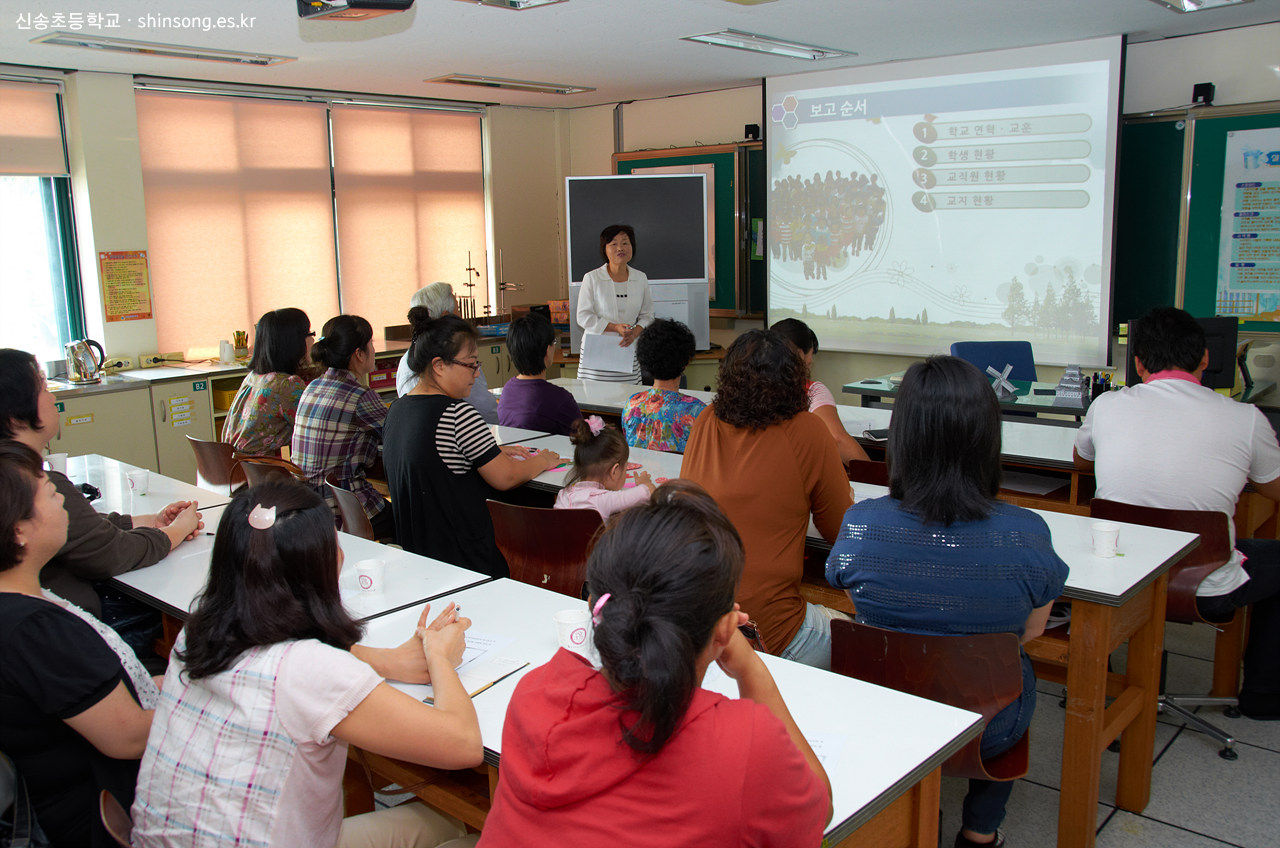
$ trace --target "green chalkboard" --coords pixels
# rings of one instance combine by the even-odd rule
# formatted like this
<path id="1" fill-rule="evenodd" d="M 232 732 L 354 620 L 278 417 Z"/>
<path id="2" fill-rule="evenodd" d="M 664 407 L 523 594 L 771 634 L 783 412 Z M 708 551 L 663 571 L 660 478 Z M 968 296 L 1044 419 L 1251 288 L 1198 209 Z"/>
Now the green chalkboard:
<path id="1" fill-rule="evenodd" d="M 1155 305 L 1174 305 L 1177 285 L 1177 267 L 1181 188 L 1184 156 L 1185 120 L 1126 123 L 1122 128 L 1120 142 L 1115 237 L 1116 241 L 1112 309 L 1112 327 L 1140 316 Z"/>
<path id="2" fill-rule="evenodd" d="M 1221 216 L 1223 212 L 1223 184 L 1227 135 L 1230 131 L 1280 127 L 1280 113 L 1263 114 L 1198 120 L 1195 127 L 1188 228 L 1184 308 L 1196 316 L 1209 316 L 1215 313 L 1220 242 Z M 1277 332 L 1275 322 L 1242 321 L 1239 329 L 1244 332 Z"/>
<path id="3" fill-rule="evenodd" d="M 1198 318 L 1216 315 L 1219 253 L 1227 134 L 1231 131 L 1280 127 L 1280 103 L 1250 106 L 1201 109 L 1178 115 L 1126 119 L 1122 128 L 1117 186 L 1116 241 L 1112 315 L 1114 324 L 1123 323 L 1159 305 L 1179 305 Z M 1278 331 L 1274 322 L 1241 321 L 1240 331 L 1252 333 Z M 1178 255 L 1185 249 L 1182 300 L 1178 303 Z M 1183 196 L 1183 174 L 1185 161 L 1191 164 L 1189 191 Z M 1185 245 L 1180 242 L 1180 222 L 1185 204 L 1187 217 Z"/>

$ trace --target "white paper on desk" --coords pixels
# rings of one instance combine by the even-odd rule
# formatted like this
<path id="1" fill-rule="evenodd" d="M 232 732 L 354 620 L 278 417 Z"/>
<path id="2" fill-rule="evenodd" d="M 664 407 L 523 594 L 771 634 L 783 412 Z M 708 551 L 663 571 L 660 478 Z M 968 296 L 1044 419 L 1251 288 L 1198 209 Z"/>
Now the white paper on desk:
<path id="1" fill-rule="evenodd" d="M 838 733 L 823 733 L 804 736 L 824 768 L 829 771 L 835 767 L 845 746 L 847 735 Z"/>
<path id="2" fill-rule="evenodd" d="M 529 661 L 503 656 L 492 655 L 486 659 L 470 663 L 463 663 L 467 670 L 459 672 L 459 679 L 469 697 L 473 697 L 503 679 L 529 665 Z M 426 693 L 422 700 L 429 704 L 434 704 L 434 689 L 428 683 L 425 687 Z"/>
<path id="3" fill-rule="evenodd" d="M 472 667 L 485 661 L 490 655 L 514 641 L 511 637 L 504 637 L 473 630 L 469 630 L 466 634 L 466 646 L 463 654 L 462 661 L 456 669 L 461 676 Z"/>
<path id="4" fill-rule="evenodd" d="M 634 363 L 634 345 L 625 347 L 620 346 L 621 336 L 615 333 L 585 334 L 582 341 L 582 358 L 589 361 L 592 369 L 628 373 L 632 372 Z"/>

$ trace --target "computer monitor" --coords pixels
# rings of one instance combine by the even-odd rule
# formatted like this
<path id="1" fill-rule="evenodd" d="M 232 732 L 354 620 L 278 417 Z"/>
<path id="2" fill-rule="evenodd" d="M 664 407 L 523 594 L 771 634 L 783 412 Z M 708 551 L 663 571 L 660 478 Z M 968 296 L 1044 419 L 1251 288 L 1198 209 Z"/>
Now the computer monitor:
<path id="1" fill-rule="evenodd" d="M 1195 318 L 1204 330 L 1206 347 L 1209 353 L 1209 362 L 1201 377 L 1201 384 L 1212 389 L 1233 388 L 1236 381 L 1238 330 L 1238 320 L 1232 317 Z M 1135 385 L 1141 381 L 1135 369 L 1132 340 L 1140 323 L 1140 319 L 1131 319 L 1128 323 L 1130 343 L 1127 347 L 1126 385 Z"/>

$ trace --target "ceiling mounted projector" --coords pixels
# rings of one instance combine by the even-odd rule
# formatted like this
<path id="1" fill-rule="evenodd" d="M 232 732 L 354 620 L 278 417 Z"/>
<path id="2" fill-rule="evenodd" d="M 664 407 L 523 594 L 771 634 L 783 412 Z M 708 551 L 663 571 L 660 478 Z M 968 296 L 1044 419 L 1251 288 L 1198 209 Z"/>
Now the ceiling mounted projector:
<path id="1" fill-rule="evenodd" d="M 333 0 L 297 0 L 299 18 L 306 20 L 325 20 L 358 21 L 406 11 L 413 6 L 414 0 Z"/>

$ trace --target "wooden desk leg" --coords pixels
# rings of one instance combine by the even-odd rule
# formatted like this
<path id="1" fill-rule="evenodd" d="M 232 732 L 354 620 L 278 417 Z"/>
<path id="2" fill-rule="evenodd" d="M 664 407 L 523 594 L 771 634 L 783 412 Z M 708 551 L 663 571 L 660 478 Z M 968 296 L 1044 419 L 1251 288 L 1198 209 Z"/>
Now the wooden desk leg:
<path id="1" fill-rule="evenodd" d="M 855 831 L 829 848 L 938 848 L 938 822 L 940 799 L 941 769 L 939 768 L 924 777 Z"/>
<path id="2" fill-rule="evenodd" d="M 1149 802 L 1156 722 L 1168 579 L 1167 574 L 1162 576 L 1149 587 L 1149 617 L 1129 638 L 1126 665 L 1126 686 L 1139 688 L 1143 692 L 1141 711 L 1122 733 L 1116 799 L 1117 807 L 1139 814 Z"/>
<path id="3" fill-rule="evenodd" d="M 1112 608 L 1078 599 L 1073 601 L 1067 672 L 1067 702 L 1064 730 L 1057 848 L 1093 848 L 1096 835 L 1096 810 L 1100 789 L 1100 775 L 1107 674 L 1108 644 L 1112 615 Z"/>

